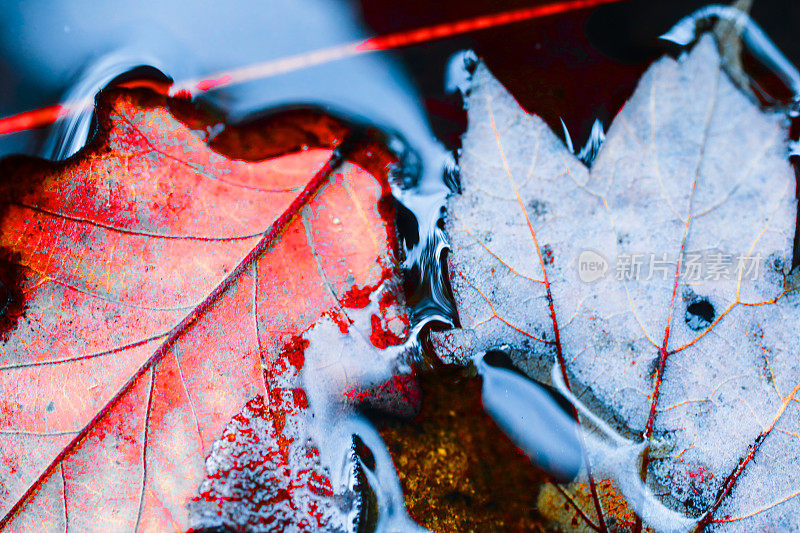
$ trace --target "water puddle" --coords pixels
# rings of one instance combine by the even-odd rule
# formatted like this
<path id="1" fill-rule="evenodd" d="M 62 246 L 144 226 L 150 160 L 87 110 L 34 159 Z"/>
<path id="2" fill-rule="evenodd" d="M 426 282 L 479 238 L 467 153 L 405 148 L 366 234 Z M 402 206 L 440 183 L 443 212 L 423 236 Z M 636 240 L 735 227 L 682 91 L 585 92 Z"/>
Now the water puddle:
<path id="1" fill-rule="evenodd" d="M 609 59 L 590 45 L 583 25 L 609 49 L 621 46 L 583 12 L 563 19 L 539 20 L 398 52 L 362 54 L 346 43 L 368 42 L 376 28 L 383 33 L 408 29 L 389 16 L 389 4 L 364 2 L 360 11 L 349 4 L 312 0 L 271 2 L 269 13 L 252 1 L 236 11 L 211 2 L 190 5 L 150 2 L 128 5 L 72 0 L 56 5 L 22 4 L 5 15 L 5 24 L 18 30 L 1 35 L 7 90 L 0 94 L 0 116 L 15 116 L 0 136 L 0 155 L 24 154 L 58 160 L 74 156 L 92 138 L 95 95 L 109 85 L 145 88 L 168 94 L 174 115 L 187 121 L 197 114 L 207 117 L 202 133 L 213 148 L 234 158 L 256 160 L 314 146 L 330 147 L 347 134 L 388 145 L 399 161 L 391 181 L 404 281 L 389 279 L 364 304 L 347 309 L 347 326 L 328 316 L 303 335 L 305 361 L 290 386 L 303 391 L 302 422 L 288 429 L 305 454 L 300 470 L 324 469 L 319 491 L 336 503 L 325 510 L 324 523 L 336 530 L 412 531 L 422 522 L 433 529 L 454 530 L 478 526 L 528 529 L 546 521 L 535 509 L 542 485 L 585 481 L 587 460 L 595 477 L 612 480 L 632 510 L 657 531 L 691 531 L 698 521 L 667 508 L 641 480 L 643 454 L 657 455 L 658 446 L 624 436 L 569 391 L 555 369 L 548 384 L 532 379 L 513 366 L 503 348 L 475 355 L 468 368 L 443 367 L 426 347 L 428 330 L 459 326 L 444 267 L 448 246 L 441 222 L 447 195 L 458 191 L 456 140 L 466 125 L 462 105 L 478 55 L 459 50 L 467 45 L 479 54 L 527 109 L 540 113 L 580 159 L 590 165 L 604 138 L 604 127 L 627 98 L 656 49 L 626 63 Z M 261 457 L 279 444 L 267 412 L 271 399 L 256 398 L 235 417 L 209 453 L 206 484 L 199 488 L 197 528 L 216 527 L 217 511 L 203 504 L 233 497 L 216 480 L 245 476 L 233 458 L 246 454 Z M 710 23 L 725 20 L 739 28 L 747 53 L 789 91 L 782 100 L 797 106 L 800 75 L 760 28 L 737 10 L 709 7 L 680 21 L 662 40 L 688 47 Z M 253 151 L 238 136 L 240 131 L 303 120 L 317 124 L 315 136 L 291 135 L 258 144 L 273 147 L 273 152 Z M 290 524 L 293 497 L 265 492 L 255 506 L 232 508 L 228 515 L 256 516 L 264 505 L 286 505 L 285 518 Z M 388 322 L 378 324 L 386 336 L 377 340 L 375 318 L 391 321 L 381 298 L 399 291 L 394 306 L 408 303 L 405 327 L 397 329 Z M 570 84 L 570 71 L 555 62 L 585 54 L 584 76 L 597 75 L 593 90 Z M 380 387 L 397 379 L 410 381 L 412 394 L 391 395 Z M 488 6 L 476 2 L 463 8 L 464 15 L 486 13 Z M 769 93 L 769 83 L 748 87 L 759 98 Z M 411 71 L 399 61 L 425 56 Z M 607 6 L 592 16 L 602 19 L 619 7 Z M 508 49 L 520 41 L 528 44 L 516 57 Z M 547 39 L 574 47 L 554 52 Z M 672 24 L 689 10 L 661 16 Z M 269 485 L 267 478 L 249 477 L 252 485 Z M 424 26 L 426 15 L 418 14 L 410 20 Z"/>

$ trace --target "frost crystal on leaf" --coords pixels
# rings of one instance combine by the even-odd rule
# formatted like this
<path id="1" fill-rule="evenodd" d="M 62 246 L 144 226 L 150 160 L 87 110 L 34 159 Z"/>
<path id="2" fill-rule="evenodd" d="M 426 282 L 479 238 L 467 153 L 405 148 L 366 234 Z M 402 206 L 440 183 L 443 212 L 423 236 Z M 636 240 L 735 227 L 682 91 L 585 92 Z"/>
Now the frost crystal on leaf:
<path id="1" fill-rule="evenodd" d="M 299 531 L 318 528 L 330 531 L 350 531 L 358 521 L 361 503 L 359 497 L 355 458 L 350 458 L 350 479 L 343 486 L 333 486 L 320 464 L 318 450 L 309 442 L 302 439 L 288 439 L 274 428 L 272 413 L 265 407 L 263 397 L 259 396 L 250 401 L 244 408 L 227 426 L 221 438 L 214 442 L 210 455 L 206 461 L 207 478 L 201 486 L 198 501 L 192 504 L 194 527 L 198 529 L 229 526 L 237 530 L 258 531 Z M 289 421 L 298 413 L 286 413 Z"/>
<path id="2" fill-rule="evenodd" d="M 697 518 L 711 509 L 726 479 L 754 445 L 760 446 L 712 517 L 715 528 L 748 531 L 767 525 L 789 525 L 800 512 L 800 438 L 800 420 L 794 399 L 800 377 L 796 340 L 800 332 L 800 301 L 789 278 L 796 207 L 794 174 L 787 159 L 787 125 L 782 116 L 763 112 L 733 85 L 721 68 L 713 38 L 706 36 L 682 59 L 661 58 L 644 75 L 631 99 L 615 118 L 590 172 L 563 144 L 541 119 L 527 114 L 481 64 L 469 100 L 469 128 L 462 147 L 462 194 L 449 197 L 447 227 L 452 245 L 450 273 L 462 329 L 433 336 L 441 358 L 464 361 L 473 353 L 508 343 L 519 367 L 542 379 L 561 353 L 576 396 L 586 400 L 608 421 L 633 438 L 657 439 L 672 450 L 665 457 L 652 455 L 648 465 L 648 484 L 668 507 Z"/>

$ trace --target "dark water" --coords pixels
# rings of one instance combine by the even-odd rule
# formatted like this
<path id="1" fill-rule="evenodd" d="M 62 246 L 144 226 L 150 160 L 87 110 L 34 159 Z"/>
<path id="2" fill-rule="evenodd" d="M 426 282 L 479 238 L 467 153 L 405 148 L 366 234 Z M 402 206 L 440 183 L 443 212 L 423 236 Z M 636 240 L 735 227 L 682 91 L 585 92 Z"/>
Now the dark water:
<path id="1" fill-rule="evenodd" d="M 420 133 L 429 128 L 449 147 L 456 146 L 466 118 L 462 110 L 444 91 L 444 68 L 451 54 L 465 48 L 474 49 L 526 109 L 542 116 L 559 132 L 562 118 L 578 147 L 584 143 L 597 116 L 606 125 L 629 95 L 647 64 L 665 51 L 657 38 L 682 17 L 708 3 L 696 0 L 654 0 L 625 2 L 497 27 L 376 55 L 325 64 L 285 76 L 276 76 L 206 93 L 199 98 L 222 108 L 231 121 L 288 104 L 313 104 L 363 117 L 379 124 Z M 0 118 L 57 103 L 75 94 L 89 95 L 137 66 L 149 65 L 178 81 L 381 35 L 549 2 L 510 0 L 491 1 L 387 2 L 380 0 L 337 2 L 320 0 L 216 3 L 212 2 L 94 2 L 75 0 L 60 3 L 0 1 Z M 800 20 L 800 4 L 791 0 L 755 1 L 751 14 L 793 63 L 800 63 L 800 50 L 791 21 Z M 38 152 L 49 132 L 41 129 L 0 136 L 0 154 Z M 386 61 L 394 63 L 387 73 Z"/>
<path id="2" fill-rule="evenodd" d="M 406 164 L 393 189 L 399 202 L 398 224 L 403 238 L 415 334 L 424 335 L 426 326 L 446 327 L 458 322 L 441 269 L 447 242 L 438 225 L 446 193 L 458 186 L 453 180 L 454 155 L 466 125 L 461 89 L 469 75 L 471 56 L 458 51 L 472 49 L 528 111 L 539 114 L 579 151 L 589 139 L 597 140 L 630 94 L 649 63 L 667 51 L 677 51 L 658 37 L 705 2 L 683 0 L 622 2 L 480 30 L 389 51 L 335 54 L 306 68 L 266 69 L 240 83 L 227 83 L 214 90 L 197 82 L 253 65 L 275 65 L 276 61 L 392 33 L 526 7 L 547 2 L 493 1 L 388 2 L 377 0 L 354 2 L 275 0 L 268 2 L 90 2 L 86 0 L 12 2 L 0 1 L 0 118 L 68 102 L 76 111 L 52 125 L 0 134 L 0 157 L 19 153 L 59 160 L 74 155 L 87 141 L 93 132 L 93 98 L 107 85 L 144 77 L 170 81 L 191 91 L 193 104 L 220 116 L 220 138 L 224 138 L 224 125 L 244 123 L 288 110 L 305 109 L 328 114 L 349 125 L 377 127 Z M 501 353 L 475 360 L 482 377 L 483 407 L 513 442 L 549 475 L 570 480 L 581 466 L 583 455 L 570 404 L 561 393 L 527 379 L 505 364 Z M 800 64 L 800 43 L 789 20 L 800 21 L 800 3 L 791 0 L 755 1 L 751 14 L 792 64 Z M 743 61 L 754 81 L 753 90 L 765 105 L 783 105 L 793 97 L 791 71 L 757 45 Z M 539 422 L 532 428 L 519 417 L 524 410 L 535 411 Z M 249 154 L 227 154 L 250 160 Z M 616 442 L 617 451 L 630 443 Z M 631 445 L 630 454 L 641 452 Z M 608 442 L 619 438 L 609 433 Z"/>

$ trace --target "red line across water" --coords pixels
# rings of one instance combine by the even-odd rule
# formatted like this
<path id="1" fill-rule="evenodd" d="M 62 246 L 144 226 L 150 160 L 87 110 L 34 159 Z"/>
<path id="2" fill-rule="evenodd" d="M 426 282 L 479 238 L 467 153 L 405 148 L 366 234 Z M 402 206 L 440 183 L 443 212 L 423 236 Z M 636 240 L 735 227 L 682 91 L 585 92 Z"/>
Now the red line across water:
<path id="1" fill-rule="evenodd" d="M 177 83 L 167 90 L 169 95 L 190 97 L 203 92 L 246 81 L 263 78 L 319 64 L 377 51 L 395 49 L 513 23 L 619 2 L 625 0 L 566 0 L 527 8 L 523 8 L 379 36 L 287 57 L 232 70 L 212 74 L 203 79 L 188 80 Z M 47 126 L 64 117 L 93 105 L 95 101 L 68 102 L 43 107 L 0 119 L 0 135 Z"/>

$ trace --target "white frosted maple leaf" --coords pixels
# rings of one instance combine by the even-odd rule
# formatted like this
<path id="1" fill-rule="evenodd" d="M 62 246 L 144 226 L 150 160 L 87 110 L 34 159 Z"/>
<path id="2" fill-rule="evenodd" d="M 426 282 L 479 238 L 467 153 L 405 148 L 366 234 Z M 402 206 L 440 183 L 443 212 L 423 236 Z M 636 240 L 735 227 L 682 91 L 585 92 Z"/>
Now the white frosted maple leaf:
<path id="1" fill-rule="evenodd" d="M 800 299 L 789 274 L 797 209 L 794 174 L 787 158 L 788 123 L 782 115 L 763 112 L 733 85 L 721 68 L 713 38 L 706 36 L 680 61 L 667 57 L 653 64 L 614 121 L 591 169 L 587 169 L 539 117 L 527 114 L 481 64 L 468 100 L 469 126 L 463 144 L 462 193 L 448 199 L 447 231 L 451 240 L 450 273 L 462 329 L 433 336 L 444 359 L 466 359 L 476 352 L 507 344 L 515 361 L 531 375 L 542 377 L 554 362 L 564 366 L 574 393 L 630 438 L 660 439 L 673 445 L 669 457 L 650 459 L 647 483 L 668 507 L 695 518 L 706 515 L 715 527 L 750 531 L 764 526 L 797 525 L 800 501 L 800 414 L 796 397 L 800 381 Z M 728 493 L 722 486 L 744 458 L 746 464 Z"/>

